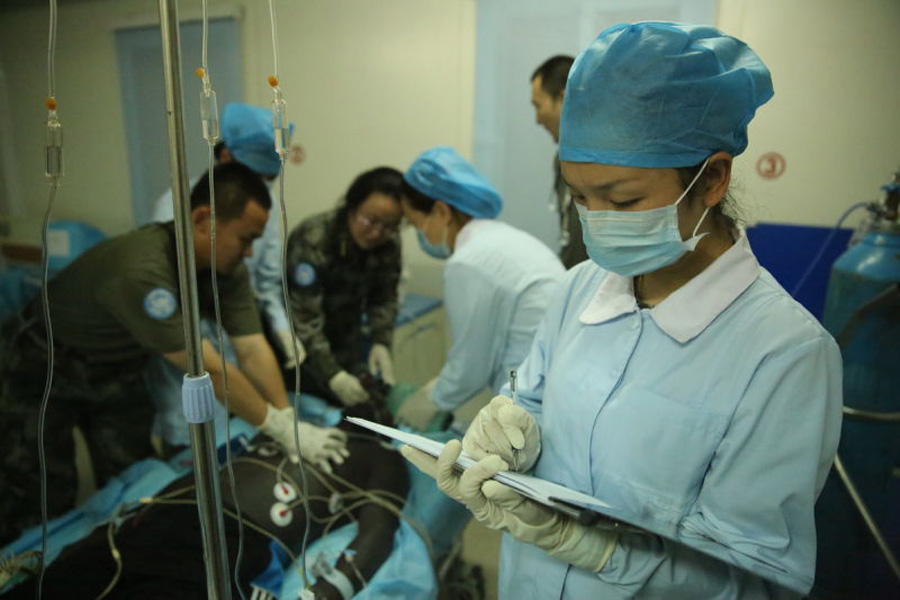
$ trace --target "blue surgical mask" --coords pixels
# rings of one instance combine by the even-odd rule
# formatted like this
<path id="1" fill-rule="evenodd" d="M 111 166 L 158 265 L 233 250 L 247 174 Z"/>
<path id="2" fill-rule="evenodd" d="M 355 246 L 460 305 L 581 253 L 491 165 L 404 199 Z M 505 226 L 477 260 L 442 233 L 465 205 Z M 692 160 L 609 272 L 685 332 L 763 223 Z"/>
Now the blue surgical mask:
<path id="1" fill-rule="evenodd" d="M 417 237 L 420 247 L 425 253 L 434 258 L 439 259 L 446 259 L 453 253 L 447 241 L 447 233 L 445 228 L 442 241 L 440 244 L 434 244 L 429 241 L 425 235 L 423 229 L 416 229 Z"/>
<path id="2" fill-rule="evenodd" d="M 577 206 L 583 233 L 583 238 L 589 257 L 602 268 L 623 276 L 634 276 L 652 272 L 676 262 L 687 252 L 693 250 L 705 234 L 697 235 L 698 230 L 709 210 L 708 206 L 689 239 L 683 241 L 679 230 L 677 207 L 686 196 L 706 167 L 708 158 L 693 180 L 674 204 L 661 208 L 635 212 L 609 211 L 591 211 L 580 205 Z"/>

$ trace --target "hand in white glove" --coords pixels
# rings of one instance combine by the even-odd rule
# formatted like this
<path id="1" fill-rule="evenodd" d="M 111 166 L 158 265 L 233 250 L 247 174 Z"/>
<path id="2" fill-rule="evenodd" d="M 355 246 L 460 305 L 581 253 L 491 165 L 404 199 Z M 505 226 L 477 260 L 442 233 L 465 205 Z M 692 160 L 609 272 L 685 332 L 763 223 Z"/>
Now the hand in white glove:
<path id="1" fill-rule="evenodd" d="M 370 373 L 374 376 L 380 376 L 383 381 L 389 385 L 395 385 L 392 359 L 390 351 L 385 345 L 379 344 L 374 344 L 371 349 L 368 358 L 368 368 Z"/>
<path id="2" fill-rule="evenodd" d="M 486 457 L 460 474 L 454 465 L 461 452 L 461 444 L 455 439 L 446 444 L 438 460 L 408 446 L 401 447 L 401 453 L 421 470 L 436 479 L 438 487 L 448 495 L 464 504 L 480 522 L 491 528 L 505 531 L 520 541 L 538 546 L 549 554 L 574 566 L 593 571 L 600 571 L 606 564 L 616 545 L 618 533 L 594 527 L 583 526 L 569 517 L 526 498 L 507 486 L 489 479 L 499 472 L 507 469 L 508 465 L 496 455 Z"/>
<path id="3" fill-rule="evenodd" d="M 345 406 L 352 406 L 366 402 L 369 398 L 369 394 L 363 387 L 358 378 L 345 371 L 340 371 L 330 379 L 329 386 L 331 390 Z"/>
<path id="4" fill-rule="evenodd" d="M 333 471 L 329 460 L 339 465 L 350 455 L 346 447 L 346 434 L 338 429 L 330 428 L 322 428 L 303 422 L 298 422 L 300 447 L 298 453 L 295 441 L 294 423 L 296 422 L 293 407 L 277 409 L 268 404 L 266 419 L 258 429 L 282 446 L 292 462 L 298 463 L 300 457 L 316 465 L 328 474 Z"/>
<path id="5" fill-rule="evenodd" d="M 283 366 L 286 369 L 292 369 L 298 364 L 302 364 L 307 356 L 305 348 L 299 338 L 296 338 L 297 347 L 295 352 L 291 332 L 288 330 L 280 330 L 275 332 L 280 345 L 281 349 L 285 356 L 285 360 Z"/>
<path id="6" fill-rule="evenodd" d="M 436 377 L 423 386 L 407 399 L 401 406 L 396 415 L 396 420 L 400 423 L 417 430 L 423 430 L 437 413 L 439 409 L 432 399 L 432 392 L 438 380 Z"/>
<path id="7" fill-rule="evenodd" d="M 497 455 L 517 471 L 524 472 L 530 470 L 536 461 L 541 451 L 540 430 L 533 416 L 520 406 L 516 406 L 511 399 L 503 396 L 495 396 L 490 403 L 481 409 L 466 432 L 462 444 L 463 451 L 473 459 L 479 460 L 491 455 Z"/>

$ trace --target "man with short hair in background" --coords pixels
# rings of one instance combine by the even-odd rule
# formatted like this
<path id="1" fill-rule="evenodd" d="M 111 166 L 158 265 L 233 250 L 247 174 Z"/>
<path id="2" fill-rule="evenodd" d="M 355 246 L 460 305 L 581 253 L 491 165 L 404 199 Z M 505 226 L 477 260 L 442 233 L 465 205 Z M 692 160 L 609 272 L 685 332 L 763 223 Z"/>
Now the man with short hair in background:
<path id="1" fill-rule="evenodd" d="M 574 61 L 573 57 L 565 55 L 557 55 L 547 60 L 536 69 L 531 78 L 531 101 L 536 113 L 536 122 L 549 132 L 555 143 L 558 143 L 560 122 L 568 73 Z M 560 218 L 559 256 L 566 270 L 588 258 L 582 236 L 581 227 L 576 207 L 572 200 L 567 186 L 561 174 L 558 156 L 554 160 L 554 188 L 557 198 L 557 208 Z"/>

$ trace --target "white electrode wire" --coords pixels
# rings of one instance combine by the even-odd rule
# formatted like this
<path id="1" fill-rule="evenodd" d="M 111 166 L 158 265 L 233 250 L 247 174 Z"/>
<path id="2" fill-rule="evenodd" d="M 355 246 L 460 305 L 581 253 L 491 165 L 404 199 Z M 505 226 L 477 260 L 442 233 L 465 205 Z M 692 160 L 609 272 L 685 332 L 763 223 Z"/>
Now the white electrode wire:
<path id="1" fill-rule="evenodd" d="M 109 546 L 111 555 L 116 565 L 115 573 L 110 581 L 101 593 L 94 600 L 102 600 L 108 596 L 113 590 L 121 577 L 123 566 L 122 556 L 115 543 L 115 530 L 117 529 L 119 516 L 127 506 L 123 504 L 118 507 L 113 515 L 109 519 L 107 527 L 107 542 Z"/>
<path id="2" fill-rule="evenodd" d="M 291 341 L 294 357 L 298 356 L 298 344 L 293 324 L 294 317 L 289 298 L 286 273 L 287 263 L 287 217 L 284 197 L 285 165 L 285 155 L 280 152 L 281 166 L 279 176 L 279 198 L 281 213 L 281 241 L 282 245 L 281 272 L 283 298 L 290 326 Z M 294 440 L 298 454 L 300 449 L 299 418 L 299 401 L 301 384 L 300 361 L 295 359 L 295 379 L 293 405 L 295 415 L 294 424 Z M 278 41 L 275 10 L 273 0 L 268 0 L 270 18 L 273 52 L 274 71 L 273 75 L 275 82 L 273 86 L 279 85 L 278 80 L 279 67 L 278 62 Z M 310 526 L 310 513 L 308 500 L 304 494 L 305 529 L 301 549 L 301 563 L 304 567 L 301 571 L 304 589 L 309 589 L 309 582 L 306 573 L 306 551 Z M 302 483 L 305 490 L 307 482 L 302 457 L 299 464 Z M 277 137 L 280 132 L 274 132 Z M 276 97 L 280 92 L 276 90 Z"/>
<path id="3" fill-rule="evenodd" d="M 286 207 L 284 197 L 284 161 L 282 160 L 279 178 L 279 201 L 281 213 L 281 223 L 280 232 L 282 248 L 281 265 L 282 292 L 290 326 L 291 342 L 294 352 L 294 357 L 298 356 L 298 343 L 293 325 L 294 321 L 294 316 L 288 293 L 288 284 L 286 275 L 287 265 L 287 222 Z M 299 403 L 301 383 L 300 359 L 295 360 L 294 370 L 295 374 L 293 404 L 295 416 L 294 425 L 294 440 L 298 453 L 300 448 L 299 429 Z M 304 494 L 305 531 L 303 537 L 301 548 L 301 563 L 304 567 L 301 573 L 305 590 L 310 586 L 305 571 L 307 546 L 310 526 L 310 509 L 307 496 Z M 301 457 L 299 465 L 303 489 L 307 490 L 307 480 L 306 471 Z"/>
<path id="4" fill-rule="evenodd" d="M 36 591 L 37 600 L 42 599 L 42 587 L 46 564 L 45 560 L 48 546 L 48 527 L 47 470 L 44 440 L 46 417 L 53 380 L 54 358 L 54 346 L 49 307 L 48 285 L 49 279 L 49 253 L 48 240 L 50 219 L 55 198 L 59 185 L 59 179 L 53 179 L 51 184 L 49 197 L 42 228 L 42 255 L 43 267 L 41 291 L 43 315 L 45 326 L 48 358 L 47 362 L 46 379 L 39 413 L 38 430 L 38 446 L 40 481 L 41 522 L 41 552 L 39 560 L 38 581 Z"/>
<path id="5" fill-rule="evenodd" d="M 201 66 L 206 74 L 208 71 L 208 19 L 207 0 L 202 0 L 201 4 L 202 6 L 202 35 L 201 58 Z"/>
<path id="6" fill-rule="evenodd" d="M 215 159 L 214 152 L 215 140 L 207 137 L 208 149 L 208 166 L 209 198 L 211 215 L 210 232 L 211 260 L 211 278 L 216 326 L 216 333 L 223 377 L 225 420 L 225 428 L 226 468 L 237 518 L 238 532 L 238 543 L 233 574 L 233 581 L 242 600 L 247 600 L 240 583 L 239 576 L 244 547 L 244 532 L 242 514 L 236 488 L 236 480 L 233 468 L 233 458 L 231 444 L 230 411 L 230 390 L 225 353 L 225 345 L 216 273 L 216 210 L 214 177 Z M 202 29 L 201 66 L 205 93 L 211 92 L 208 63 L 208 0 L 202 0 Z"/>
<path id="7" fill-rule="evenodd" d="M 279 72 L 277 38 L 277 30 L 273 0 L 268 1 L 270 16 L 271 28 L 274 63 L 274 71 L 273 75 L 277 78 Z"/>
<path id="8" fill-rule="evenodd" d="M 49 534 L 48 529 L 47 468 L 44 441 L 46 418 L 53 379 L 54 359 L 54 346 L 49 307 L 48 285 L 49 279 L 49 226 L 53 205 L 60 182 L 57 172 L 50 180 L 50 188 L 48 202 L 42 228 L 42 256 L 43 268 L 41 289 L 42 305 L 47 344 L 47 366 L 45 386 L 39 411 L 38 432 L 38 444 L 41 512 L 41 553 L 39 559 L 36 599 L 41 600 Z M 48 76 L 48 103 L 55 98 L 55 56 L 57 32 L 57 0 L 50 0 L 49 6 L 48 54 L 47 58 Z"/>
<path id="9" fill-rule="evenodd" d="M 213 146 L 209 145 L 209 181 L 211 214 L 210 233 L 211 257 L 211 276 L 218 348 L 220 356 L 223 378 L 225 417 L 225 432 L 226 464 L 238 525 L 238 544 L 233 575 L 234 583 L 242 600 L 247 600 L 239 581 L 239 568 L 243 557 L 244 539 L 243 519 L 236 489 L 236 481 L 233 468 L 233 459 L 231 445 L 230 410 L 230 391 L 227 366 L 225 355 L 225 346 L 216 274 L 216 217 L 214 183 L 214 153 Z"/>
<path id="10" fill-rule="evenodd" d="M 866 207 L 870 204 L 864 202 L 860 202 L 850 207 L 839 219 L 836 224 L 803 274 L 791 291 L 791 296 L 795 298 L 801 290 L 814 269 L 821 259 L 845 220 L 857 209 Z"/>
<path id="11" fill-rule="evenodd" d="M 55 98 L 55 55 L 57 31 L 57 0 L 50 0 L 49 32 L 48 33 L 48 98 Z"/>

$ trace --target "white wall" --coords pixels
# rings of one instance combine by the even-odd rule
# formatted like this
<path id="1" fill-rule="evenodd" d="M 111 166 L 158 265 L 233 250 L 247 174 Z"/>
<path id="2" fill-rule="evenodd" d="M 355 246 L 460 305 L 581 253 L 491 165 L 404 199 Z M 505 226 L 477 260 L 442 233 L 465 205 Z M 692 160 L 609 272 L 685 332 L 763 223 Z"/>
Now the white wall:
<path id="1" fill-rule="evenodd" d="M 357 172 L 380 163 L 405 168 L 418 152 L 437 143 L 455 145 L 463 154 L 471 157 L 474 83 L 475 0 L 278 0 L 281 74 L 297 139 L 308 151 L 307 163 L 287 169 L 288 208 L 292 222 L 332 204 Z M 897 115 L 900 13 L 898 0 L 718 0 L 718 26 L 745 40 L 770 64 L 777 94 L 750 126 L 750 146 L 734 167 L 752 220 L 830 225 L 851 202 L 878 199 L 880 186 L 900 164 L 900 119 Z M 156 20 L 155 0 L 98 1 L 61 4 L 57 67 L 57 93 L 66 130 L 67 173 L 55 211 L 56 218 L 80 218 L 114 234 L 132 227 L 124 131 L 113 36 L 116 25 Z M 46 81 L 46 6 L 38 2 L 38 8 L 0 11 L 0 59 L 6 76 L 25 216 L 13 222 L 13 239 L 37 241 L 37 224 L 46 202 L 43 157 Z M 234 0 L 210 5 L 235 7 L 242 15 L 246 102 L 266 105 L 272 97 L 265 80 L 272 68 L 267 3 L 261 0 Z M 765 151 L 778 151 L 787 158 L 787 171 L 780 179 L 765 182 L 755 172 L 755 161 Z M 410 237 L 407 247 L 413 264 L 437 266 L 419 253 Z M 182 16 L 195 16 L 200 2 L 183 2 Z"/>
<path id="2" fill-rule="evenodd" d="M 749 148 L 735 163 L 735 173 L 744 190 L 738 193 L 753 220 L 796 224 L 833 225 L 851 203 L 881 199 L 880 185 L 887 183 L 900 164 L 900 11 L 900 1 L 890 0 L 719 0 L 718 27 L 744 40 L 761 56 L 773 73 L 775 97 L 759 110 L 749 129 Z M 755 169 L 759 155 L 774 150 L 786 157 L 786 171 L 780 179 L 766 180 L 758 176 Z"/>
<path id="3" fill-rule="evenodd" d="M 287 166 L 286 193 L 290 224 L 334 204 L 358 172 L 384 163 L 404 170 L 419 152 L 438 143 L 456 146 L 463 155 L 471 156 L 475 24 L 473 0 L 277 0 L 280 78 L 288 101 L 289 119 L 296 125 L 294 140 L 306 147 L 307 159 L 302 166 Z M 114 235 L 133 227 L 125 137 L 113 32 L 122 25 L 151 23 L 159 19 L 155 0 L 98 1 L 60 4 L 56 92 L 65 129 L 66 176 L 53 213 L 55 217 L 85 220 Z M 47 186 L 43 176 L 43 156 L 46 84 L 47 7 L 41 2 L 38 7 L 0 12 L 0 56 L 7 79 L 24 202 L 24 216 L 12 219 L 12 240 L 33 243 L 39 241 L 39 221 L 46 204 Z M 268 3 L 262 0 L 236 0 L 209 4 L 220 12 L 239 13 L 242 23 L 245 102 L 268 106 L 273 96 L 266 80 L 273 69 Z M 432 289 L 440 265 L 419 252 L 411 238 L 406 252 L 411 262 L 424 265 Z M 196 17 L 200 2 L 181 2 L 181 18 Z"/>
<path id="4" fill-rule="evenodd" d="M 476 97 L 475 101 L 474 158 L 476 166 L 492 181 L 504 198 L 504 208 L 500 218 L 510 224 L 528 231 L 543 241 L 555 252 L 559 247 L 560 221 L 554 184 L 553 159 L 558 149 L 546 130 L 535 122 L 535 114 L 531 102 L 531 74 L 548 57 L 559 54 L 575 55 L 595 39 L 599 31 L 625 21 L 664 20 L 713 25 L 715 21 L 715 0 L 556 0 L 486 0 L 477 5 Z"/>

